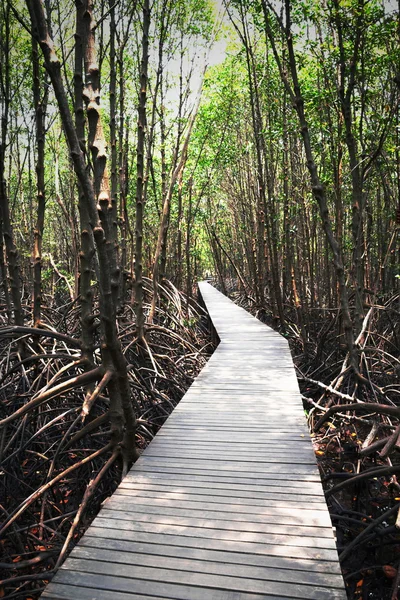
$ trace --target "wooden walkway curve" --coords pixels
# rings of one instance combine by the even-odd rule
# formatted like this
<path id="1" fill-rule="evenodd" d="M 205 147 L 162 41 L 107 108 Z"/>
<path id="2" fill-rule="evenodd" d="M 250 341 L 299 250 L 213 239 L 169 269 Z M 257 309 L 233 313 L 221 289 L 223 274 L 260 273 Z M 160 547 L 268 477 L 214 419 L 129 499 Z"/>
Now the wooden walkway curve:
<path id="1" fill-rule="evenodd" d="M 221 342 L 212 357 L 160 431 L 102 510 L 42 596 L 48 600 L 150 600 L 160 599 L 191 600 L 279 600 L 284 599 L 345 600 L 346 596 L 330 520 L 306 424 L 291 356 L 286 340 L 226 298 L 207 283 L 202 281 L 199 288 Z"/>

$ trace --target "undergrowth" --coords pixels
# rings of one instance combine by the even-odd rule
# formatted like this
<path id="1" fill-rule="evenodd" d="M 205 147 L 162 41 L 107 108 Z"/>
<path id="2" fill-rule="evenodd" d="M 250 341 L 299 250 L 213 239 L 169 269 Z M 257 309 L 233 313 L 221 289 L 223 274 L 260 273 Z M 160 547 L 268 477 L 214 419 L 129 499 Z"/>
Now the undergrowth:
<path id="1" fill-rule="evenodd" d="M 0 314 L 2 325 L 0 330 L 0 508 L 2 515 L 0 533 L 1 563 L 0 597 L 36 600 L 61 563 L 96 515 L 102 503 L 118 487 L 124 467 L 119 452 L 110 446 L 109 395 L 106 387 L 99 393 L 91 406 L 85 406 L 85 384 L 65 390 L 64 383 L 80 377 L 86 372 L 81 359 L 79 310 L 74 302 L 68 302 L 61 293 L 57 303 L 53 302 L 43 309 L 43 329 L 33 332 L 28 328 L 8 327 L 6 312 Z M 146 331 L 146 347 L 138 345 L 132 303 L 127 301 L 118 318 L 119 336 L 128 365 L 131 394 L 138 421 L 136 443 L 140 451 L 146 447 L 183 395 L 206 361 L 212 349 L 202 308 L 193 300 L 187 305 L 186 300 L 170 282 L 164 281 L 159 290 L 160 299 L 155 318 Z M 145 279 L 145 310 L 149 310 L 152 297 L 152 284 Z M 95 359 L 100 365 L 100 335 L 97 331 Z M 54 395 L 35 407 L 33 400 L 44 396 L 49 390 Z M 30 320 L 29 307 L 26 302 L 26 323 Z M 30 406 L 29 410 L 19 416 L 18 412 Z"/>

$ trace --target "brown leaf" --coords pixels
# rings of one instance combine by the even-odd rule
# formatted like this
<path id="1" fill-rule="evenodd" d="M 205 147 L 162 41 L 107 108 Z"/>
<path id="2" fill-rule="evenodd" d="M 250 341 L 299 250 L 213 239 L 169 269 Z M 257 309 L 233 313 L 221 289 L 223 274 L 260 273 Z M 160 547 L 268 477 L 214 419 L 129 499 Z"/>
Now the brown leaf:
<path id="1" fill-rule="evenodd" d="M 382 569 L 387 578 L 392 579 L 393 579 L 396 577 L 397 573 L 397 569 L 390 565 L 386 565 L 382 567 Z"/>

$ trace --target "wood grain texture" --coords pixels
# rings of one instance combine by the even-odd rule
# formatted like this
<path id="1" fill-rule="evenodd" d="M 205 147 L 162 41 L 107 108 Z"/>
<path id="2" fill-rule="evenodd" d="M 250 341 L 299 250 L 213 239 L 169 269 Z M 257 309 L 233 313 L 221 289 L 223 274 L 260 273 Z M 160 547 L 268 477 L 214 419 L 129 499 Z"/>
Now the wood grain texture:
<path id="1" fill-rule="evenodd" d="M 189 600 L 345 600 L 346 596 L 330 520 L 305 420 L 296 377 L 287 340 L 235 305 L 206 282 L 201 282 L 198 287 L 221 342 L 210 360 L 155 438 L 136 463 L 113 496 L 106 501 L 100 513 L 42 596 L 48 600 L 149 600 L 162 599 Z"/>

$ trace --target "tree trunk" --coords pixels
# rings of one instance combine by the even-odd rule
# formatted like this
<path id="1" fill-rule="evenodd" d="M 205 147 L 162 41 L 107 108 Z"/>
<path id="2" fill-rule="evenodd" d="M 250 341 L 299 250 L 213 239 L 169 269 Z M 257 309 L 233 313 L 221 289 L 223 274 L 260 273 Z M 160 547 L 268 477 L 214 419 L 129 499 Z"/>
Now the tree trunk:
<path id="1" fill-rule="evenodd" d="M 33 266 L 34 275 L 33 292 L 33 322 L 35 327 L 39 326 L 41 321 L 42 281 L 42 242 L 44 225 L 45 207 L 45 121 L 48 91 L 48 86 L 44 92 L 42 91 L 40 83 L 41 79 L 40 66 L 38 52 L 38 46 L 36 40 L 32 39 L 33 86 L 33 90 L 35 111 L 37 156 L 36 169 L 37 199 L 37 219 L 34 231 Z M 41 97 L 42 92 L 43 94 L 43 100 Z"/>
<path id="2" fill-rule="evenodd" d="M 262 0 L 266 30 L 267 35 L 272 47 L 282 80 L 291 98 L 297 113 L 310 177 L 313 195 L 318 205 L 323 228 L 333 254 L 339 288 L 339 292 L 345 337 L 351 365 L 356 373 L 359 374 L 358 358 L 354 343 L 353 323 L 351 319 L 342 250 L 333 232 L 328 206 L 325 189 L 319 177 L 317 167 L 315 163 L 307 120 L 305 115 L 303 98 L 297 72 L 297 65 L 295 57 L 291 27 L 290 0 L 285 0 L 286 18 L 286 26 L 281 25 L 285 35 L 288 51 L 289 66 L 293 85 L 292 89 L 278 54 L 273 33 L 269 22 L 270 16 L 268 9 L 268 0 Z"/>
<path id="3" fill-rule="evenodd" d="M 93 363 L 94 341 L 94 326 L 92 281 L 94 277 L 92 266 L 95 249 L 95 245 L 84 192 L 81 184 L 78 180 L 80 227 L 81 250 L 79 255 L 80 261 L 79 295 L 80 295 L 82 352 L 83 357 L 91 364 Z M 76 0 L 75 62 L 74 77 L 74 98 L 75 128 L 81 153 L 86 153 L 85 126 L 85 119 L 83 101 L 83 72 L 84 46 L 84 37 L 83 18 L 85 7 L 83 0 Z"/>
<path id="4" fill-rule="evenodd" d="M 42 49 L 47 70 L 53 86 L 76 174 L 80 182 L 96 245 L 99 267 L 99 293 L 100 315 L 103 341 L 101 346 L 103 363 L 106 370 L 113 374 L 109 384 L 111 432 L 113 445 L 121 445 L 126 465 L 137 457 L 135 446 L 136 419 L 132 407 L 126 364 L 117 334 L 116 311 L 113 293 L 115 285 L 113 266 L 115 262 L 115 249 L 111 240 L 107 211 L 110 205 L 110 201 L 106 168 L 105 141 L 103 135 L 99 111 L 98 67 L 96 63 L 92 14 L 93 6 L 88 2 L 85 6 L 84 18 L 85 22 L 86 47 L 85 58 L 87 83 L 84 94 L 87 102 L 89 129 L 89 142 L 92 152 L 94 172 L 94 182 L 91 181 L 73 122 L 61 75 L 61 65 L 55 53 L 52 39 L 50 38 L 41 0 L 28 0 L 28 5 L 31 15 L 34 34 Z M 100 219 L 97 211 L 100 206 Z"/>
<path id="5" fill-rule="evenodd" d="M 142 54 L 140 72 L 140 85 L 138 115 L 137 161 L 136 205 L 136 217 L 135 236 L 136 240 L 135 251 L 135 303 L 137 336 L 139 341 L 143 341 L 144 335 L 143 285 L 142 275 L 143 267 L 143 218 L 145 201 L 144 188 L 144 164 L 145 142 L 145 133 L 147 124 L 146 111 L 147 86 L 148 78 L 149 41 L 150 11 L 149 0 L 144 0 L 143 13 Z"/>
<path id="6" fill-rule="evenodd" d="M 23 314 L 21 300 L 20 269 L 19 262 L 19 254 L 14 239 L 5 174 L 5 157 L 9 120 L 10 94 L 10 66 L 9 62 L 10 36 L 10 4 L 7 2 L 5 13 L 3 50 L 4 49 L 3 57 L 0 57 L 0 79 L 3 91 L 3 102 L 1 120 L 0 163 L 0 217 L 2 221 L 2 227 L 7 259 L 11 296 L 13 305 L 14 319 L 16 325 L 23 325 Z"/>

